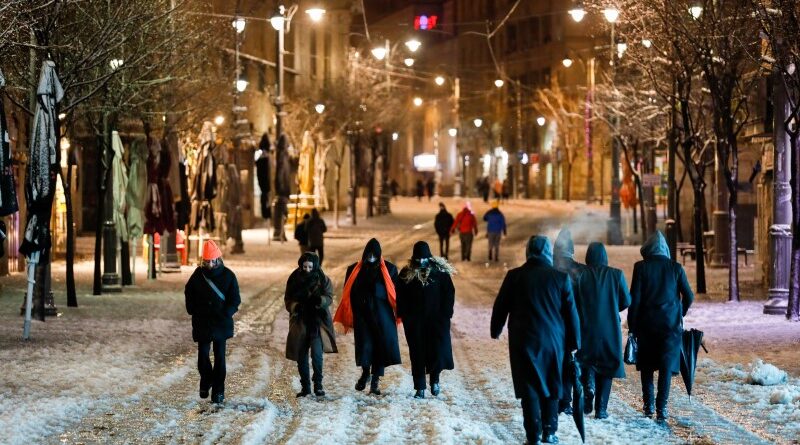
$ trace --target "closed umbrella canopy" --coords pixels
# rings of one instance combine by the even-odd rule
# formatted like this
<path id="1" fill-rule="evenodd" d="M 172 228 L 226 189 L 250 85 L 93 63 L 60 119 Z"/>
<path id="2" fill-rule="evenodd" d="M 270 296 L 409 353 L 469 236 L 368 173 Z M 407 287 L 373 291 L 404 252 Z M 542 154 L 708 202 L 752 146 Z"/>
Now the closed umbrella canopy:
<path id="1" fill-rule="evenodd" d="M 113 200 L 112 217 L 119 237 L 122 242 L 128 242 L 128 235 L 127 224 L 125 219 L 126 203 L 126 197 L 128 177 L 126 168 L 122 158 L 124 153 L 124 148 L 118 132 L 113 130 L 112 135 L 112 148 L 113 152 L 112 169 L 112 196 Z"/>
<path id="2" fill-rule="evenodd" d="M 574 422 L 583 442 L 585 442 L 584 395 L 583 385 L 581 379 L 581 373 L 580 364 L 573 354 L 569 366 L 571 368 L 573 380 L 573 412 L 572 414 Z"/>
<path id="3" fill-rule="evenodd" d="M 682 344 L 680 364 L 680 373 L 685 384 L 688 396 L 691 396 L 695 375 L 698 352 L 701 346 L 705 347 L 702 343 L 704 332 L 694 329 L 684 330 L 682 336 Z"/>
<path id="4" fill-rule="evenodd" d="M 0 99 L 0 217 L 6 216 L 14 213 L 18 211 L 18 204 L 14 179 L 11 166 L 11 156 L 10 137 L 7 125 L 4 107 L 4 101 Z M 5 86 L 5 78 L 0 70 L 0 90 Z M 4 236 L 0 233 L 0 241 Z"/>
<path id="5" fill-rule="evenodd" d="M 137 139 L 130 145 L 130 156 L 129 160 L 130 166 L 128 182 L 126 189 L 127 213 L 127 226 L 128 236 L 132 238 L 137 238 L 142 236 L 144 227 L 144 209 L 146 197 L 147 183 L 146 163 L 147 155 L 147 150 L 144 139 Z"/>

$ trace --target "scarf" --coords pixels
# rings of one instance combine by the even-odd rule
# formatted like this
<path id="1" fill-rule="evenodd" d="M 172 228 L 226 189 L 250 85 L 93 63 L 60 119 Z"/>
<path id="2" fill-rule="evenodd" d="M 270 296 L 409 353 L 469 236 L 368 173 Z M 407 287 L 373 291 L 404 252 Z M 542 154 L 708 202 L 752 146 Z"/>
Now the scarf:
<path id="1" fill-rule="evenodd" d="M 334 317 L 334 326 L 337 332 L 341 334 L 345 334 L 352 330 L 354 325 L 351 301 L 351 292 L 357 276 L 361 270 L 364 260 L 360 260 L 355 266 L 350 276 L 345 283 L 341 301 Z M 380 258 L 380 269 L 383 277 L 387 292 L 388 299 L 396 318 L 397 325 L 401 324 L 401 319 L 397 317 L 396 304 L 396 291 L 387 267 L 383 258 Z"/>

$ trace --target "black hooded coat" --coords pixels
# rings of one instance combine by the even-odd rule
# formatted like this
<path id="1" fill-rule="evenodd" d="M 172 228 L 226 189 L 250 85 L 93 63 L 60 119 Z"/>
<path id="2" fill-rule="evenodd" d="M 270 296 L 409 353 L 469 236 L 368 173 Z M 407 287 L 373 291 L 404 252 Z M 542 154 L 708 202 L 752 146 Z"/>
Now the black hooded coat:
<path id="1" fill-rule="evenodd" d="M 683 325 L 682 321 L 693 301 L 694 296 L 682 266 L 670 258 L 669 251 L 665 238 L 660 232 L 656 232 L 642 247 L 640 251 L 644 259 L 634 265 L 633 276 L 631 284 L 631 302 L 628 312 L 628 324 L 630 332 L 634 333 L 638 341 L 638 353 L 636 366 L 638 370 L 667 370 L 675 374 L 679 373 L 679 364 L 682 341 Z"/>
<path id="2" fill-rule="evenodd" d="M 454 370 L 450 329 L 450 323 L 454 309 L 455 289 L 451 278 L 452 268 L 444 259 L 434 258 L 427 243 L 419 242 L 414 247 L 414 252 L 410 264 L 401 270 L 397 286 L 397 305 L 398 315 L 402 318 L 412 363 L 424 363 L 427 371 Z M 419 259 L 427 259 L 428 263 L 424 266 L 420 265 Z"/>
<path id="3" fill-rule="evenodd" d="M 331 314 L 329 310 L 333 296 L 333 286 L 330 278 L 325 275 L 321 268 L 318 255 L 308 252 L 302 255 L 298 261 L 298 268 L 294 270 L 287 281 L 284 298 L 285 306 L 290 315 L 290 326 L 286 348 L 286 358 L 295 361 L 299 360 L 301 352 L 310 338 L 321 337 L 324 353 L 338 353 Z M 306 274 L 302 269 L 303 263 L 309 261 L 314 264 L 313 271 Z"/>
<path id="4" fill-rule="evenodd" d="M 498 338 L 508 320 L 510 362 L 516 397 L 521 398 L 532 389 L 545 398 L 562 398 L 562 375 L 565 352 L 579 349 L 581 344 L 579 320 L 569 277 L 552 266 L 552 252 L 549 240 L 541 235 L 529 239 L 527 250 L 527 262 L 520 267 L 510 270 L 506 276 L 494 304 L 491 321 L 491 337 Z"/>
<path id="5" fill-rule="evenodd" d="M 586 266 L 578 277 L 575 297 L 581 324 L 581 348 L 577 355 L 582 366 L 590 368 L 604 377 L 625 378 L 625 372 L 622 351 L 622 338 L 619 313 L 629 307 L 631 299 L 623 272 L 608 266 L 608 257 L 603 243 L 593 242 L 588 247 L 586 255 Z"/>
<path id="6" fill-rule="evenodd" d="M 367 243 L 362 257 L 363 263 L 352 287 L 350 297 L 353 316 L 353 325 L 356 361 L 357 366 L 366 367 L 374 365 L 385 367 L 401 363 L 395 313 L 389 301 L 387 289 L 380 268 L 380 260 L 382 252 L 379 242 L 373 238 Z M 396 266 L 385 260 L 386 267 L 393 283 L 397 283 L 398 272 Z M 357 264 L 353 263 L 347 268 L 345 281 L 346 283 Z M 367 258 L 371 252 L 379 260 L 374 263 L 368 263 Z"/>

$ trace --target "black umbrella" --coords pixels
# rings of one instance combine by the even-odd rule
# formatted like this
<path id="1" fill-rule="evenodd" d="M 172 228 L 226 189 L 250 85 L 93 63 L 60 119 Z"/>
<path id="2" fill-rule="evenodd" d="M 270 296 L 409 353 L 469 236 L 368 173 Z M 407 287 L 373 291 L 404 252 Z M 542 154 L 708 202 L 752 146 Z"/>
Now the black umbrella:
<path id="1" fill-rule="evenodd" d="M 569 365 L 571 368 L 573 380 L 573 399 L 572 416 L 579 433 L 583 442 L 585 442 L 584 404 L 584 392 L 581 380 L 581 372 L 580 365 L 573 353 Z"/>
<path id="2" fill-rule="evenodd" d="M 691 397 L 695 373 L 698 352 L 701 345 L 706 352 L 708 352 L 703 343 L 704 332 L 694 329 L 689 330 L 684 330 L 682 336 L 682 344 L 680 366 L 680 372 L 688 394 Z"/>

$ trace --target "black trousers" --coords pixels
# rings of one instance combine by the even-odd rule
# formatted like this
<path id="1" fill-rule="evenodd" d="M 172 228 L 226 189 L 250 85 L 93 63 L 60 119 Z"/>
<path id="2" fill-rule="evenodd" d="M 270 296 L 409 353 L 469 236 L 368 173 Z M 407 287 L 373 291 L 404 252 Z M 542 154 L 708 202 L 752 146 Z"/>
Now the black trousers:
<path id="1" fill-rule="evenodd" d="M 384 366 L 378 366 L 373 364 L 371 367 L 367 366 L 362 367 L 362 375 L 366 376 L 371 374 L 374 377 L 383 377 L 385 368 Z"/>
<path id="2" fill-rule="evenodd" d="M 571 361 L 571 353 L 567 352 L 564 357 L 562 372 L 562 380 L 563 396 L 559 402 L 559 411 L 562 412 L 568 407 L 572 405 L 573 380 L 574 380 Z"/>
<path id="3" fill-rule="evenodd" d="M 658 371 L 658 392 L 655 398 L 656 409 L 661 410 L 667 408 L 672 377 L 672 373 L 663 369 Z M 654 370 L 641 370 L 641 378 L 643 398 L 643 403 L 648 406 L 652 406 L 654 395 Z"/>
<path id="4" fill-rule="evenodd" d="M 471 261 L 471 254 L 473 238 L 474 237 L 472 233 L 460 233 L 461 251 L 462 255 L 462 261 Z"/>
<path id="5" fill-rule="evenodd" d="M 425 390 L 427 386 L 426 383 L 426 368 L 424 363 L 420 364 L 414 364 L 412 361 L 412 374 L 414 385 L 414 390 Z M 430 384 L 439 383 L 439 379 L 441 370 L 428 370 L 430 375 Z"/>
<path id="6" fill-rule="evenodd" d="M 200 375 L 200 390 L 206 390 L 211 389 L 213 394 L 224 394 L 224 385 L 226 374 L 225 354 L 226 340 L 214 340 L 211 342 L 202 342 L 198 343 L 198 368 Z M 213 344 L 214 363 L 212 368 L 210 357 L 209 355 Z"/>
<path id="7" fill-rule="evenodd" d="M 439 235 L 439 239 L 440 255 L 446 259 L 448 258 L 449 252 L 450 240 L 450 236 L 448 235 Z"/>
<path id="8" fill-rule="evenodd" d="M 324 257 L 324 249 L 322 245 L 318 246 L 309 246 L 308 249 L 309 252 L 316 252 L 320 260 L 320 265 L 322 265 Z"/>
<path id="9" fill-rule="evenodd" d="M 310 387 L 311 381 L 309 366 L 309 353 L 310 353 L 313 371 L 313 384 L 318 385 L 322 384 L 323 374 L 323 348 L 321 338 L 318 336 L 312 339 L 307 339 L 300 354 L 298 362 L 298 370 L 300 377 L 302 387 L 306 388 Z"/>
<path id="10" fill-rule="evenodd" d="M 543 435 L 556 434 L 558 427 L 558 398 L 545 398 L 536 390 L 529 386 L 521 401 L 523 413 L 523 420 L 528 442 L 533 443 L 539 443 L 542 439 Z"/>
<path id="11" fill-rule="evenodd" d="M 596 373 L 592 368 L 587 367 L 582 369 L 582 373 L 581 380 L 584 386 L 584 395 L 586 404 L 592 404 L 596 413 L 607 411 L 607 408 L 613 381 L 613 378 Z"/>

